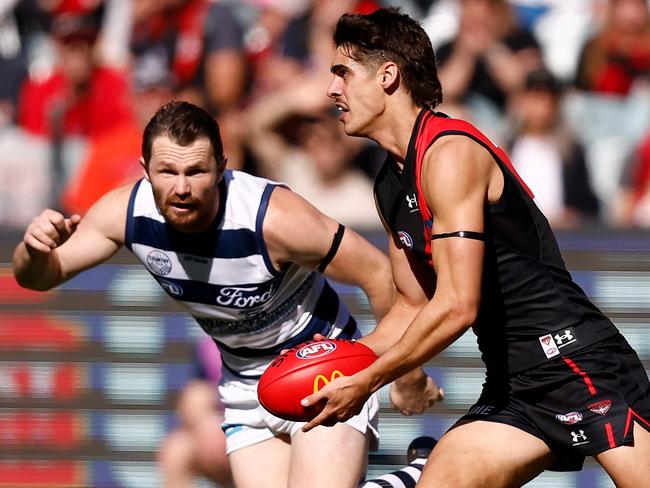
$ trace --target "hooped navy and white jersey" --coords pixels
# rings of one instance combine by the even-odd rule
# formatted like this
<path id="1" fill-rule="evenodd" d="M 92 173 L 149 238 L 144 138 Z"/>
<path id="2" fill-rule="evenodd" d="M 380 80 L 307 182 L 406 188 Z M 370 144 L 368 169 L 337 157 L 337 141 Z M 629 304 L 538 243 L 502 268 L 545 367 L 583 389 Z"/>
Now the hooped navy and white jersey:
<path id="1" fill-rule="evenodd" d="M 220 349 L 224 366 L 234 375 L 244 378 L 258 378 L 268 364 L 281 350 L 311 339 L 316 332 L 329 337 L 358 337 L 356 324 L 347 309 L 321 274 L 291 263 L 280 272 L 273 268 L 263 239 L 262 226 L 271 194 L 279 184 L 238 171 L 226 170 L 220 186 L 220 203 L 218 215 L 208 229 L 200 233 L 183 233 L 168 225 L 156 205 L 150 183 L 143 179 L 133 188 L 128 208 L 125 244 L 142 262 L 151 274 L 170 296 L 186 307 L 205 331 L 212 336 Z"/>

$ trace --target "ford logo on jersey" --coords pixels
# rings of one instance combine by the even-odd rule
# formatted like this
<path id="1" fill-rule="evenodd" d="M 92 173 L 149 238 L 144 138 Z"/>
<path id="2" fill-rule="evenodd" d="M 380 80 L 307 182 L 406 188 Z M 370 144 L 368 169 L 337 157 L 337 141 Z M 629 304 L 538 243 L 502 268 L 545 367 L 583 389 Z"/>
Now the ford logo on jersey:
<path id="1" fill-rule="evenodd" d="M 243 309 L 255 307 L 261 305 L 270 300 L 274 292 L 274 288 L 273 283 L 257 286 L 228 286 L 220 288 L 216 300 L 217 304 L 222 306 Z M 269 286 L 265 291 L 264 288 L 265 285 Z"/>

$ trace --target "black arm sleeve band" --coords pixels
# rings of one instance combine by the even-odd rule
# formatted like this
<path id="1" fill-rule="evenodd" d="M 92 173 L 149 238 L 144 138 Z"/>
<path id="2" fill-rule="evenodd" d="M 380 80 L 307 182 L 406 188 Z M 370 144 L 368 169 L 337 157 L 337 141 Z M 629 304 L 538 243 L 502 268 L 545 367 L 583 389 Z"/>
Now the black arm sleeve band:
<path id="1" fill-rule="evenodd" d="M 337 252 L 344 234 L 345 228 L 342 224 L 339 224 L 338 228 L 335 234 L 330 248 L 326 256 L 322 260 L 317 269 L 322 274 L 328 265 L 333 259 Z"/>
<path id="2" fill-rule="evenodd" d="M 456 231 L 456 232 L 437 234 L 432 235 L 431 240 L 446 238 L 457 237 L 472 239 L 476 240 L 485 241 L 485 235 L 486 234 L 472 231 Z"/>

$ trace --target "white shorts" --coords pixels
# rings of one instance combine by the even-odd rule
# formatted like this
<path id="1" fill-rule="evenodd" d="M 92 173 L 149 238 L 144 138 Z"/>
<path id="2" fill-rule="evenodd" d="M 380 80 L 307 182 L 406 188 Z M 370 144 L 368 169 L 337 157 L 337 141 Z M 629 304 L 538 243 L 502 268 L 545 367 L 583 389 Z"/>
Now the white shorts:
<path id="1" fill-rule="evenodd" d="M 257 395 L 257 381 L 243 380 L 231 376 L 224 367 L 224 376 L 219 387 L 220 400 L 224 407 L 224 421 L 222 426 L 227 438 L 226 443 L 227 453 L 258 443 L 283 434 L 292 436 L 303 427 L 304 422 L 295 422 L 282 419 L 271 414 L 260 405 Z M 365 435 L 369 435 L 371 448 L 377 445 L 379 437 L 377 426 L 379 405 L 377 397 L 374 393 L 366 403 L 360 413 L 344 423 Z"/>

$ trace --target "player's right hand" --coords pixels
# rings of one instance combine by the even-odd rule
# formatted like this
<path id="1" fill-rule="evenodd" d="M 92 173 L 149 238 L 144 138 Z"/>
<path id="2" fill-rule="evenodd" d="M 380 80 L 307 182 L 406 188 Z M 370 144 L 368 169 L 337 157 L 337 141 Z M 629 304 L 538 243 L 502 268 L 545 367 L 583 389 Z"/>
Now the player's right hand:
<path id="1" fill-rule="evenodd" d="M 432 378 L 425 373 L 421 368 L 417 369 L 394 381 L 391 385 L 389 392 L 389 396 L 392 407 L 406 416 L 423 413 L 425 410 L 444 399 L 444 391 L 436 385 Z"/>
<path id="2" fill-rule="evenodd" d="M 23 240 L 27 250 L 31 254 L 48 254 L 54 249 L 63 244 L 75 231 L 81 219 L 80 215 L 75 214 L 66 219 L 61 213 L 51 209 L 46 209 L 41 214 L 34 218 L 27 228 L 24 235 Z"/>

